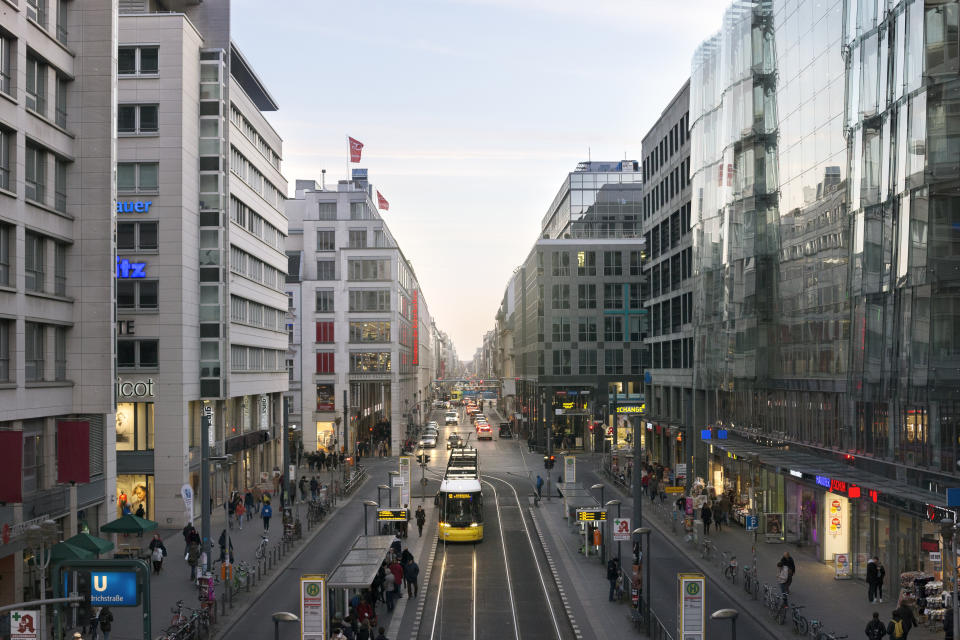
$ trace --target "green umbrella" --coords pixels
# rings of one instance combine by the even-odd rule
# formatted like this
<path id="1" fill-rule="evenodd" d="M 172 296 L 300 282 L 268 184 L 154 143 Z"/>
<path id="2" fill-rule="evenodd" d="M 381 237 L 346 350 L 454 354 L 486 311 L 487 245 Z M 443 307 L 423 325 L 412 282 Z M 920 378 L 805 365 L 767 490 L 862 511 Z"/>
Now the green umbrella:
<path id="1" fill-rule="evenodd" d="M 111 551 L 114 547 L 114 544 L 108 540 L 94 536 L 88 533 L 80 533 L 64 541 L 65 544 L 69 544 L 92 552 L 97 555 Z"/>
<path id="2" fill-rule="evenodd" d="M 51 560 L 54 562 L 61 562 L 67 560 L 85 560 L 94 559 L 95 555 L 93 552 L 66 542 L 60 542 L 52 547 L 51 552 Z"/>
<path id="3" fill-rule="evenodd" d="M 158 523 L 153 521 L 143 519 L 131 514 L 127 514 L 101 527 L 101 531 L 106 532 L 132 534 L 152 530 L 158 528 Z"/>

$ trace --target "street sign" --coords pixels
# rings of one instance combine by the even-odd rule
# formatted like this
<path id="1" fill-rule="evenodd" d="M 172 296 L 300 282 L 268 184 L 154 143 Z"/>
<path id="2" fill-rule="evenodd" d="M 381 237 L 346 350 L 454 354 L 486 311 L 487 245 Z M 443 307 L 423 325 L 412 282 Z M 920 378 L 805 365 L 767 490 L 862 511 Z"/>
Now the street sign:
<path id="1" fill-rule="evenodd" d="M 10 636 L 11 640 L 37 640 L 39 636 L 39 618 L 37 610 L 16 610 L 10 612 Z"/>
<path id="2" fill-rule="evenodd" d="M 407 522 L 406 509 L 379 509 L 377 512 L 377 517 L 378 521 L 394 521 Z"/>
<path id="3" fill-rule="evenodd" d="M 577 521 L 604 521 L 607 519 L 605 510 L 577 509 Z"/>
<path id="4" fill-rule="evenodd" d="M 571 455 L 572 456 L 564 456 L 564 482 L 569 484 L 576 482 L 576 457 Z"/>
<path id="5" fill-rule="evenodd" d="M 120 572 L 106 571 L 91 571 L 90 576 L 91 594 L 90 603 L 95 606 L 138 606 L 137 573 L 129 571 Z M 66 573 L 63 578 L 66 582 Z"/>
<path id="6" fill-rule="evenodd" d="M 613 541 L 616 542 L 630 541 L 632 530 L 630 524 L 630 518 L 615 518 L 612 520 L 613 524 Z"/>
<path id="7" fill-rule="evenodd" d="M 758 530 L 758 516 L 754 515 L 746 515 L 745 518 L 745 529 L 748 531 L 754 531 Z"/>
<path id="8" fill-rule="evenodd" d="M 687 472 L 687 463 L 677 463 L 675 466 L 675 470 L 676 476 L 681 477 L 685 477 Z"/>
<path id="9" fill-rule="evenodd" d="M 684 494 L 684 486 L 665 486 L 663 488 L 665 493 L 676 494 Z"/>
<path id="10" fill-rule="evenodd" d="M 946 488 L 946 506 L 953 507 L 960 506 L 960 488 Z"/>
<path id="11" fill-rule="evenodd" d="M 638 405 L 618 405 L 616 409 L 616 414 L 641 414 L 645 413 L 645 404 L 640 404 Z"/>
<path id="12" fill-rule="evenodd" d="M 301 640 L 324 640 L 328 639 L 327 622 L 327 611 L 326 574 L 318 575 L 302 575 L 300 579 L 300 606 Z"/>
<path id="13" fill-rule="evenodd" d="M 705 629 L 705 607 L 704 603 L 705 589 L 705 579 L 702 574 L 688 573 L 679 573 L 678 578 L 678 600 L 681 604 L 678 608 L 678 632 L 677 637 L 683 640 L 703 640 Z"/>

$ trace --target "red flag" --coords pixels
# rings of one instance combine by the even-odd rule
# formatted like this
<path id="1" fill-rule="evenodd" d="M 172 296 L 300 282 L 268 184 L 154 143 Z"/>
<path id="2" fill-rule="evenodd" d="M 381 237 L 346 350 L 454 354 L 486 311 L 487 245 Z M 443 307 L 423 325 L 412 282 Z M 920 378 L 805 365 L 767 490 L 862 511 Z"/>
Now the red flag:
<path id="1" fill-rule="evenodd" d="M 22 503 L 22 471 L 23 431 L 0 431 L 0 500 L 9 503 Z"/>
<path id="2" fill-rule="evenodd" d="M 379 191 L 377 191 L 378 203 L 378 208 L 384 210 L 389 210 L 389 204 L 387 200 L 381 195 Z"/>
<path id="3" fill-rule="evenodd" d="M 88 421 L 57 421 L 57 452 L 58 482 L 89 483 L 89 468 L 90 426 Z"/>
<path id="4" fill-rule="evenodd" d="M 361 155 L 363 147 L 363 143 L 351 137 L 348 137 L 349 144 L 350 150 L 350 161 L 354 163 L 359 163 L 361 160 Z"/>

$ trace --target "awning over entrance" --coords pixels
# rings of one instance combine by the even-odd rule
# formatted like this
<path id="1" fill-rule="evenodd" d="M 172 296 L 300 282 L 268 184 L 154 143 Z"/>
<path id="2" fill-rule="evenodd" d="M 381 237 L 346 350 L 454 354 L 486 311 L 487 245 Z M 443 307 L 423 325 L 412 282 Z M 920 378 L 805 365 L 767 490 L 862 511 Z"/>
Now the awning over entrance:
<path id="1" fill-rule="evenodd" d="M 943 506 L 946 501 L 945 497 L 894 479 L 888 478 L 849 466 L 841 462 L 828 460 L 806 453 L 785 448 L 775 448 L 740 440 L 721 440 L 707 443 L 731 458 L 748 462 L 756 455 L 757 462 L 780 473 L 821 487 L 825 490 L 844 495 L 850 498 L 864 499 L 905 511 L 919 517 L 927 518 L 929 506 Z"/>

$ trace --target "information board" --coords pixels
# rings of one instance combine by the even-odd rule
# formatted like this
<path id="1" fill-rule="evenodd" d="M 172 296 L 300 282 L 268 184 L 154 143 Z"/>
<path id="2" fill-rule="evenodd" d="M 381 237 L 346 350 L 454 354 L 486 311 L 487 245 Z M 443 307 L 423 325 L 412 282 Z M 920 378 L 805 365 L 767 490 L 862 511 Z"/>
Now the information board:
<path id="1" fill-rule="evenodd" d="M 577 521 L 606 521 L 606 510 L 591 510 L 577 509 Z"/>
<path id="2" fill-rule="evenodd" d="M 377 512 L 377 517 L 378 521 L 392 521 L 407 522 L 406 509 L 379 509 Z"/>
<path id="3" fill-rule="evenodd" d="M 327 628 L 327 604 L 326 575 L 320 574 L 318 575 L 302 575 L 300 579 L 300 606 L 301 640 L 326 640 L 329 635 Z"/>
<path id="4" fill-rule="evenodd" d="M 678 609 L 678 638 L 682 640 L 704 640 L 705 624 L 705 579 L 703 574 L 689 573 L 679 573 L 678 578 L 678 601 L 680 605 Z"/>

